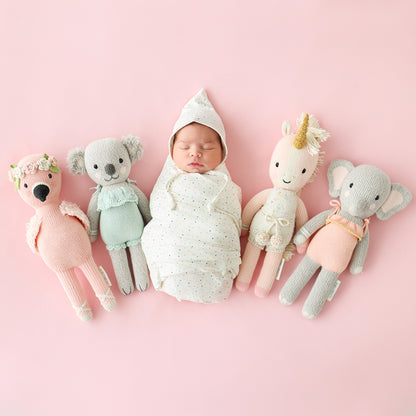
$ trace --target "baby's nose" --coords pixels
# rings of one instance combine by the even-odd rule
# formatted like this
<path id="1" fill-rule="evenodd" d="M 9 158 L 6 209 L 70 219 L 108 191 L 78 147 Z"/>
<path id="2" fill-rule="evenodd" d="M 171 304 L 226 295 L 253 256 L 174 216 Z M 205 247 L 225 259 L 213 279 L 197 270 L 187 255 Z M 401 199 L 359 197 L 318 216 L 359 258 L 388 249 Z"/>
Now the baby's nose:
<path id="1" fill-rule="evenodd" d="M 190 156 L 194 157 L 193 156 L 201 157 L 201 153 L 196 149 L 191 149 L 190 152 Z"/>

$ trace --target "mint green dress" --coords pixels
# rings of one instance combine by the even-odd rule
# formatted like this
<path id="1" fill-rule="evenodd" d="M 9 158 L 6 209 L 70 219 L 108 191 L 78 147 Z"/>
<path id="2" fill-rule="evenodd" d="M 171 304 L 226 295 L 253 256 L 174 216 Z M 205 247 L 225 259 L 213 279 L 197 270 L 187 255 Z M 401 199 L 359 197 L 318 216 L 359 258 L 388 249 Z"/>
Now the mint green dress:
<path id="1" fill-rule="evenodd" d="M 128 182 L 125 184 L 113 189 L 104 189 L 100 186 L 97 187 L 98 197 L 98 201 L 97 210 L 101 212 L 100 217 L 100 230 L 101 236 L 108 250 L 117 250 L 136 245 L 140 243 L 144 225 L 143 219 L 138 206 L 138 198 Z"/>

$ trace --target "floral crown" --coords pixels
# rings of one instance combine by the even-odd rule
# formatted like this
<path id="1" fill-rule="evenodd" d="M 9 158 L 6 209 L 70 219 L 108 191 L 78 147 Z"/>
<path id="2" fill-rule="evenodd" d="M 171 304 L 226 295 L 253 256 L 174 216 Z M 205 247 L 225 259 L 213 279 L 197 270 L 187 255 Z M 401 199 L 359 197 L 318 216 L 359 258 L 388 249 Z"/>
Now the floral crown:
<path id="1" fill-rule="evenodd" d="M 14 183 L 16 191 L 20 186 L 20 180 L 23 179 L 26 174 L 35 174 L 38 170 L 56 172 L 60 172 L 60 169 L 56 166 L 58 166 L 57 161 L 54 157 L 50 157 L 45 153 L 42 158 L 35 162 L 29 162 L 22 166 L 15 165 L 13 164 L 9 166 L 13 169 L 9 170 L 9 180 Z"/>

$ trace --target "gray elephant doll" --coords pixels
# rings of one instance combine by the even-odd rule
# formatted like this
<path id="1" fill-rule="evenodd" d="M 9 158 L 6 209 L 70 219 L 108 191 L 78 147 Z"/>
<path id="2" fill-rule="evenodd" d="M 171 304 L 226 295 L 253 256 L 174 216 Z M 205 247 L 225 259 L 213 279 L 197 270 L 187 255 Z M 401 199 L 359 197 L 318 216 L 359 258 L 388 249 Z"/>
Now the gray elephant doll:
<path id="1" fill-rule="evenodd" d="M 368 227 L 369 219 L 374 213 L 380 220 L 385 220 L 395 213 L 405 208 L 412 198 L 410 192 L 402 185 L 396 183 L 391 184 L 389 177 L 378 168 L 368 165 L 360 165 L 355 168 L 351 162 L 344 160 L 334 160 L 328 168 L 329 190 L 330 196 L 339 197 L 340 201 L 331 201 L 331 205 L 335 208 L 322 212 L 311 219 L 295 234 L 294 241 L 296 245 L 304 244 L 309 237 L 317 231 L 310 242 L 305 256 L 299 264 L 282 289 L 279 297 L 282 304 L 289 305 L 293 303 L 301 291 L 320 267 L 322 267 L 303 307 L 303 316 L 310 319 L 315 318 L 319 313 L 328 297 L 336 290 L 338 276 L 349 266 L 351 274 L 356 274 L 362 271 L 369 243 L 369 236 Z"/>
<path id="2" fill-rule="evenodd" d="M 67 160 L 70 171 L 76 175 L 88 174 L 93 181 L 97 183 L 96 191 L 92 196 L 88 209 L 88 216 L 91 223 L 90 238 L 92 242 L 97 239 L 98 228 L 110 254 L 119 288 L 122 293 L 127 295 L 133 292 L 134 286 L 127 255 L 127 248 L 129 249 L 135 282 L 138 290 L 143 291 L 148 288 L 149 280 L 146 262 L 141 246 L 141 237 L 144 224 L 150 221 L 151 217 L 148 200 L 141 190 L 128 177 L 132 164 L 142 156 L 142 145 L 139 139 L 133 136 L 126 136 L 121 141 L 114 138 L 107 138 L 95 141 L 89 144 L 86 149 L 78 148 L 71 150 L 68 154 Z"/>

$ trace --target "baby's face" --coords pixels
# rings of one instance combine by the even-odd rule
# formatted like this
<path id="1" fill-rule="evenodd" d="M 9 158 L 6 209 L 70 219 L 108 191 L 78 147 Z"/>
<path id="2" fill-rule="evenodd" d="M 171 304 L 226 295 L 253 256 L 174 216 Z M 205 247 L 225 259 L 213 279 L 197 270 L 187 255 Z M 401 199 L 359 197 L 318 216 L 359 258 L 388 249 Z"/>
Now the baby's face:
<path id="1" fill-rule="evenodd" d="M 219 135 L 212 129 L 198 123 L 193 123 L 184 127 L 177 132 L 175 136 L 172 153 L 172 157 L 177 167 L 189 173 L 203 173 L 215 169 L 221 162 L 223 157 L 223 153 Z"/>

